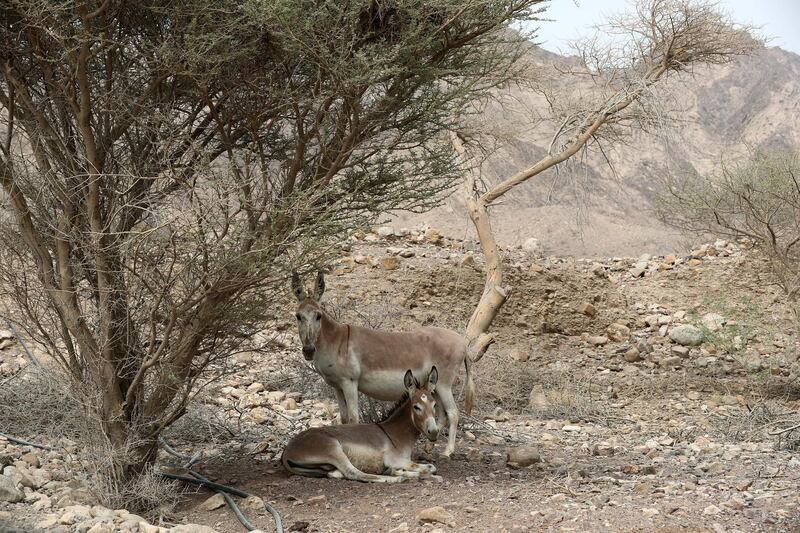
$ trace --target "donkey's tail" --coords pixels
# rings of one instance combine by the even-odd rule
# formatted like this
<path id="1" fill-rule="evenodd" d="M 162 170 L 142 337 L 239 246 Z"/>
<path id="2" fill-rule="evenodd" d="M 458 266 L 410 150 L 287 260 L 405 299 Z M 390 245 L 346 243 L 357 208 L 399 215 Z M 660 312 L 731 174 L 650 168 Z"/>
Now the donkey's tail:
<path id="1" fill-rule="evenodd" d="M 472 374 L 472 360 L 468 350 L 465 356 L 464 363 L 466 372 L 465 395 L 465 410 L 467 415 L 471 415 L 472 410 L 474 405 L 475 385 Z"/>

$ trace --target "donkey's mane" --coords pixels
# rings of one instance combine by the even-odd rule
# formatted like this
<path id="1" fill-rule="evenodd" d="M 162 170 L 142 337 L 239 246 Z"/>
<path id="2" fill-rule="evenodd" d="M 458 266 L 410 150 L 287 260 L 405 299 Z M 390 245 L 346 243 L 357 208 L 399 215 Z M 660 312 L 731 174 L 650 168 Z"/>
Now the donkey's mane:
<path id="1" fill-rule="evenodd" d="M 386 413 L 378 423 L 379 424 L 386 422 L 400 410 L 410 398 L 408 391 L 406 391 L 401 398 L 392 405 L 386 412 Z"/>

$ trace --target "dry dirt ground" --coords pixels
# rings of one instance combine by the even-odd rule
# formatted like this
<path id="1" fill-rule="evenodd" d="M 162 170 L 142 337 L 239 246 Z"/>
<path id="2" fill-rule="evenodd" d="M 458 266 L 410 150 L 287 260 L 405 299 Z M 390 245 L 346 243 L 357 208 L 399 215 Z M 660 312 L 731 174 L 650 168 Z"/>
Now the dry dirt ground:
<path id="1" fill-rule="evenodd" d="M 276 304 L 275 321 L 264 332 L 264 351 L 238 355 L 227 374 L 168 436 L 184 452 L 204 450 L 201 472 L 215 481 L 235 485 L 272 503 L 281 513 L 287 530 L 315 532 L 456 531 L 800 531 L 800 430 L 770 435 L 800 422 L 800 391 L 797 338 L 777 290 L 758 271 L 759 255 L 732 244 L 718 243 L 682 257 L 622 258 L 595 261 L 534 257 L 518 249 L 505 251 L 513 293 L 496 324 L 497 343 L 475 367 L 478 390 L 477 412 L 462 420 L 457 453 L 451 460 L 439 456 L 443 443 L 421 457 L 437 464 L 441 478 L 389 486 L 288 476 L 277 460 L 288 437 L 305 427 L 333 423 L 336 416 L 331 391 L 301 363 L 289 300 Z M 422 324 L 462 327 L 482 289 L 481 261 L 473 243 L 439 240 L 435 234 L 404 236 L 356 235 L 351 253 L 334 267 L 323 304 L 342 320 L 396 329 Z M 190 493 L 162 525 L 191 522 L 226 532 L 242 530 L 228 509 L 203 510 L 208 493 Z M 29 504 L 0 504 L 0 509 L 33 528 L 46 513 L 59 514 L 55 508 L 33 510 Z M 534 447 L 542 460 L 524 469 L 505 464 L 509 448 Z M 671 338 L 686 324 L 704 337 L 701 346 L 685 346 Z M 255 505 L 245 508 L 257 528 L 272 530 L 271 517 Z M 439 522 L 423 525 L 416 514 L 439 505 Z"/>

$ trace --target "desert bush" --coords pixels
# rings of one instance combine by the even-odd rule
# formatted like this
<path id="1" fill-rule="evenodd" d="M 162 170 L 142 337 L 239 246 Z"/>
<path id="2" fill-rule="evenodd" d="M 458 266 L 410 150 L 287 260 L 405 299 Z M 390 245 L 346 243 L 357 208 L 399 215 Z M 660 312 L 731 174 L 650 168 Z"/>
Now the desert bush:
<path id="1" fill-rule="evenodd" d="M 44 370 L 33 366 L 29 366 L 11 379 L 4 380 L 0 389 L 0 433 L 35 441 L 43 439 L 51 443 L 61 438 L 78 439 L 89 430 L 97 431 L 98 427 L 92 427 L 91 421 L 87 419 L 80 403 L 70 389 L 70 381 L 59 370 Z"/>
<path id="2" fill-rule="evenodd" d="M 112 509 L 124 508 L 134 513 L 140 513 L 152 518 L 159 514 L 169 513 L 178 502 L 182 492 L 175 483 L 164 480 L 151 469 L 147 470 L 131 484 L 122 484 L 113 473 L 112 465 L 126 459 L 116 456 L 125 451 L 110 447 L 108 441 L 102 437 L 101 424 L 91 409 L 81 403 L 86 397 L 83 392 L 75 392 L 69 379 L 58 368 L 50 369 L 31 366 L 12 378 L 4 381 L 0 387 L 0 433 L 29 440 L 38 444 L 58 446 L 65 442 L 72 442 L 78 444 L 72 464 L 76 474 L 86 480 L 88 490 L 98 502 Z"/>
<path id="3" fill-rule="evenodd" d="M 681 229 L 700 234 L 748 240 L 766 260 L 764 264 L 772 282 L 780 288 L 791 311 L 796 327 L 800 326 L 800 156 L 794 151 L 754 151 L 744 160 L 723 163 L 720 173 L 708 177 L 695 173 L 687 174 L 665 180 L 663 191 L 657 203 L 657 213 L 662 222 Z"/>
<path id="4" fill-rule="evenodd" d="M 537 368 L 533 365 L 515 361 L 509 354 L 498 354 L 489 360 L 482 360 L 476 379 L 482 400 L 480 405 L 485 412 L 498 409 L 519 413 L 529 413 L 540 419 L 562 419 L 610 424 L 614 419 L 611 409 L 603 397 L 600 384 L 592 381 L 591 375 L 583 375 L 567 367 L 553 370 Z"/>

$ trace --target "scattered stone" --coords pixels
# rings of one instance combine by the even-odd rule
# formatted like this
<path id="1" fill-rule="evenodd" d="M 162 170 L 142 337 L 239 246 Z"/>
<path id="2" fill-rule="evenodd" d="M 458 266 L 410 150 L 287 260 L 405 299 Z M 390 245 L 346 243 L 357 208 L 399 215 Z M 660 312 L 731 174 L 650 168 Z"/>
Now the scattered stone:
<path id="1" fill-rule="evenodd" d="M 643 276 L 647 268 L 646 266 L 637 265 L 632 268 L 629 271 L 632 277 L 636 278 L 641 277 Z"/>
<path id="2" fill-rule="evenodd" d="M 720 315 L 715 313 L 708 313 L 701 318 L 702 325 L 711 332 L 715 332 L 720 330 L 726 324 L 726 319 Z"/>
<path id="3" fill-rule="evenodd" d="M 426 524 L 441 523 L 453 527 L 456 525 L 452 514 L 443 507 L 439 506 L 435 506 L 421 510 L 416 515 L 417 521 L 422 524 Z"/>
<path id="4" fill-rule="evenodd" d="M 281 404 L 281 408 L 282 406 L 284 410 L 291 411 L 296 410 L 298 407 L 296 401 L 292 398 L 286 398 Z"/>
<path id="5" fill-rule="evenodd" d="M 441 235 L 436 229 L 430 228 L 425 231 L 424 236 L 425 240 L 429 243 L 434 245 L 439 243 L 442 239 Z"/>
<path id="6" fill-rule="evenodd" d="M 688 357 L 690 350 L 687 346 L 683 346 L 680 345 L 676 346 L 672 346 L 671 351 L 674 354 L 682 358 L 684 358 Z"/>
<path id="7" fill-rule="evenodd" d="M 617 342 L 622 342 L 626 341 L 630 338 L 631 332 L 629 328 L 625 325 L 617 323 L 613 323 L 607 327 L 606 333 L 607 337 L 612 341 Z"/>
<path id="8" fill-rule="evenodd" d="M 593 345 L 599 346 L 607 344 L 609 340 L 608 337 L 604 336 L 591 336 L 587 338 L 587 342 L 588 342 Z"/>
<path id="9" fill-rule="evenodd" d="M 376 232 L 379 237 L 386 238 L 391 237 L 395 235 L 395 229 L 389 226 L 382 226 L 377 228 Z"/>
<path id="10" fill-rule="evenodd" d="M 206 500 L 198 506 L 199 509 L 205 511 L 212 511 L 220 508 L 226 505 L 224 498 L 221 494 L 215 494 Z"/>
<path id="11" fill-rule="evenodd" d="M 595 317 L 597 312 L 595 307 L 592 303 L 584 302 L 578 306 L 578 311 L 583 314 L 590 317 Z"/>
<path id="12" fill-rule="evenodd" d="M 506 459 L 507 466 L 522 468 L 541 462 L 541 457 L 537 448 L 526 446 L 507 448 Z"/>
<path id="13" fill-rule="evenodd" d="M 636 362 L 641 360 L 641 356 L 638 348 L 634 346 L 629 348 L 624 355 L 624 360 L 631 363 Z"/>
<path id="14" fill-rule="evenodd" d="M 399 257 L 395 256 L 389 256 L 387 257 L 382 257 L 379 262 L 380 266 L 385 270 L 390 271 L 396 270 L 400 267 L 401 261 Z"/>
<path id="15" fill-rule="evenodd" d="M 16 483 L 12 478 L 5 475 L 0 475 L 0 501 L 15 503 L 23 501 L 25 497 L 23 492 L 16 488 Z"/>
<path id="16" fill-rule="evenodd" d="M 701 329 L 691 325 L 684 324 L 682 325 L 674 326 L 669 331 L 669 337 L 675 342 L 684 346 L 698 346 L 704 341 L 704 334 Z"/>
<path id="17" fill-rule="evenodd" d="M 721 509 L 715 505 L 711 504 L 704 508 L 703 513 L 705 515 L 717 515 L 721 513 Z"/>

